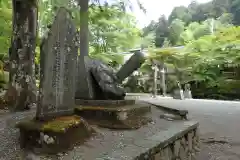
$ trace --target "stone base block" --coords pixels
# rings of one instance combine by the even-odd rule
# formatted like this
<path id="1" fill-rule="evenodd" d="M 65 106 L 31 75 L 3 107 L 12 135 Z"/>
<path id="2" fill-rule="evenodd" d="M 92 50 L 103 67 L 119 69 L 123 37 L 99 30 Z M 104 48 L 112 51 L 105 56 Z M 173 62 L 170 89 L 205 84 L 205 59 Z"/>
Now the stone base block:
<path id="1" fill-rule="evenodd" d="M 91 136 L 94 131 L 81 117 L 73 115 L 75 116 L 69 116 L 59 117 L 48 121 L 28 120 L 23 121 L 18 123 L 16 127 L 20 129 L 20 144 L 22 148 L 32 149 L 36 149 L 42 153 L 54 154 L 56 153 L 65 151 L 72 148 L 75 144 L 83 142 L 86 139 Z"/>
<path id="2" fill-rule="evenodd" d="M 136 105 L 115 106 L 79 106 L 75 108 L 75 113 L 84 118 L 91 124 L 95 124 L 101 127 L 103 127 L 113 129 L 137 129 L 151 121 L 151 118 L 146 115 L 150 113 L 151 109 L 150 105 L 146 104 L 134 104 Z"/>
<path id="3" fill-rule="evenodd" d="M 104 106 L 106 107 L 109 106 L 111 107 L 116 106 L 114 107 L 118 106 L 133 105 L 135 104 L 135 100 L 87 100 L 79 99 L 75 99 L 75 104 L 79 106 L 79 105 L 86 106 Z"/>

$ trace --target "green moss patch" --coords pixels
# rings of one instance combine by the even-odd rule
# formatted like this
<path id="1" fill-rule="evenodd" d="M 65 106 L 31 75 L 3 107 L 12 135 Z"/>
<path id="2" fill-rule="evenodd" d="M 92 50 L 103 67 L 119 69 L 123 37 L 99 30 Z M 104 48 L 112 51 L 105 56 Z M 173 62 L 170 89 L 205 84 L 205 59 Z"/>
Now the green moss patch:
<path id="1" fill-rule="evenodd" d="M 81 122 L 81 121 L 80 117 L 76 116 L 66 116 L 64 117 L 59 117 L 55 119 L 44 124 L 43 124 L 42 129 L 43 131 L 47 131 L 50 130 L 48 131 L 61 132 L 65 132 L 65 130 L 71 127 L 79 125 Z"/>
<path id="2" fill-rule="evenodd" d="M 73 116 L 69 116 L 59 117 L 49 121 L 43 122 L 35 120 L 24 121 L 20 122 L 15 126 L 19 128 L 23 128 L 26 130 L 32 130 L 46 132 L 46 131 L 53 132 L 64 132 L 68 129 L 72 127 L 77 126 L 82 122 L 80 117 L 75 115 Z"/>
<path id="3" fill-rule="evenodd" d="M 75 109 L 79 111 L 119 111 L 123 110 L 122 107 L 115 107 L 113 106 L 111 107 L 107 106 L 109 107 L 99 106 L 77 106 Z"/>

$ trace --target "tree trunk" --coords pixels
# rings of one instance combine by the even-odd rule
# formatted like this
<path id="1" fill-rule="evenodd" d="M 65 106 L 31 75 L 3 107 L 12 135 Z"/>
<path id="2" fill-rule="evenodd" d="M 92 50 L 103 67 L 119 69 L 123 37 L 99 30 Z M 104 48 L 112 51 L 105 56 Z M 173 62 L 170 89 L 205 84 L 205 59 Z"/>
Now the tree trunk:
<path id="1" fill-rule="evenodd" d="M 34 64 L 36 42 L 37 26 L 37 0 L 31 1 L 12 0 L 13 10 L 13 18 L 12 23 L 13 29 L 11 41 L 11 46 L 9 52 L 10 66 L 9 88 L 6 96 L 6 100 L 10 108 L 16 111 L 17 110 L 23 110 L 28 108 L 35 103 L 36 99 L 36 95 L 35 70 L 35 62 Z"/>
<path id="2" fill-rule="evenodd" d="M 80 8 L 80 55 L 81 57 L 86 56 L 90 55 L 89 54 L 89 30 L 88 25 L 89 17 L 88 13 L 89 5 L 89 0 L 79 0 Z"/>

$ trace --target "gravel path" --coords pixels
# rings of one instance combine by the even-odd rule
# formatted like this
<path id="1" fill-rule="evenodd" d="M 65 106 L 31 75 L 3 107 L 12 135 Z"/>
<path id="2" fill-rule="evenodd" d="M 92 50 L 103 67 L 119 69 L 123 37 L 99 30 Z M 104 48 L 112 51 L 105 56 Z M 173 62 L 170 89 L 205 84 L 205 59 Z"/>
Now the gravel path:
<path id="1" fill-rule="evenodd" d="M 22 153 L 20 149 L 18 138 L 19 137 L 19 133 L 17 129 L 15 127 L 16 122 L 17 122 L 24 118 L 31 118 L 33 117 L 35 112 L 33 111 L 27 111 L 27 112 L 7 113 L 0 115 L 0 158 L 2 160 L 21 160 L 20 156 L 21 158 Z"/>

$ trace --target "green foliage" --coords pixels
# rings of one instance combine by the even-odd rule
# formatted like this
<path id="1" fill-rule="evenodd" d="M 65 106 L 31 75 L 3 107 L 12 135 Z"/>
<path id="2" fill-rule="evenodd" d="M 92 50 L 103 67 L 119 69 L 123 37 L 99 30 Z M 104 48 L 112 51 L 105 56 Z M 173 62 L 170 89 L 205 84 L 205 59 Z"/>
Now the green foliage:
<path id="1" fill-rule="evenodd" d="M 167 21 L 165 16 L 161 16 L 158 21 L 157 26 L 155 32 L 156 35 L 155 40 L 155 46 L 158 47 L 162 47 L 162 46 L 164 42 L 166 37 L 168 37 L 169 33 L 168 25 L 168 21 Z"/>
<path id="2" fill-rule="evenodd" d="M 236 25 L 240 25 L 240 17 L 239 19 L 240 11 L 240 0 L 212 0 L 211 2 L 205 3 L 198 3 L 195 1 L 191 2 L 188 7 L 180 6 L 175 7 L 172 11 L 167 20 L 164 16 L 160 15 L 159 20 L 155 22 L 153 21 L 146 27 L 143 30 L 143 35 L 146 35 L 151 32 L 156 33 L 155 43 L 156 47 L 162 47 L 163 43 L 166 39 L 170 41 L 172 46 L 184 45 L 205 35 L 211 34 L 212 31 L 215 32 L 222 28 L 231 26 L 232 24 Z M 213 29 L 212 28 L 212 20 L 214 20 Z"/>
<path id="3" fill-rule="evenodd" d="M 120 52 L 125 51 L 132 48 L 136 46 L 137 42 L 139 42 L 140 38 L 140 30 L 136 28 L 136 22 L 134 17 L 128 14 L 123 12 L 120 10 L 118 5 L 114 5 L 110 6 L 104 6 L 100 8 L 98 7 L 92 8 L 90 11 L 90 31 L 91 35 L 90 46 L 94 48 L 93 52 L 100 53 L 116 52 Z M 96 53 L 91 53 L 94 54 Z"/>
<path id="4" fill-rule="evenodd" d="M 10 40 L 12 29 L 10 28 L 12 28 L 11 24 L 12 14 L 11 8 L 4 8 L 8 6 L 6 4 L 5 6 L 2 0 L 1 5 L 3 8 L 0 7 L 0 53 L 4 53 L 4 54 L 8 53 L 8 49 L 10 44 Z"/>
<path id="5" fill-rule="evenodd" d="M 183 6 L 178 6 L 180 7 L 175 7 L 172 11 L 168 18 L 169 23 L 171 23 L 175 20 L 178 19 L 187 24 L 190 22 L 192 17 L 187 8 Z"/>
<path id="6" fill-rule="evenodd" d="M 184 31 L 184 25 L 185 25 L 183 21 L 179 19 L 174 19 L 170 25 L 169 28 L 170 31 L 168 32 L 170 32 L 169 39 L 172 45 L 173 44 L 178 44 L 181 33 Z"/>
<path id="7" fill-rule="evenodd" d="M 202 84 L 201 91 L 208 91 L 212 90 L 213 92 L 208 92 L 211 97 L 214 92 L 218 97 L 222 94 L 230 94 L 238 94 L 239 86 L 235 84 L 239 84 L 239 81 L 235 81 L 239 79 L 236 75 L 235 78 L 236 80 L 231 80 L 232 78 L 225 75 L 222 71 L 226 69 L 226 64 L 233 65 L 240 64 L 240 27 L 222 27 L 215 32 L 214 34 L 202 36 L 194 41 L 194 38 L 185 45 L 183 49 L 177 48 L 165 48 L 153 49 L 149 50 L 149 60 L 153 59 L 163 64 L 165 64 L 170 72 L 172 71 L 176 73 L 168 76 L 168 84 L 169 88 L 176 86 L 176 80 L 180 81 L 183 84 L 189 82 L 197 82 Z M 149 61 L 147 61 L 142 67 L 144 71 L 148 70 L 148 72 L 151 72 Z M 198 23 L 194 23 L 190 25 L 188 30 L 196 28 Z"/>
<path id="8" fill-rule="evenodd" d="M 116 62 L 121 64 L 123 60 L 122 56 L 116 53 L 119 53 L 128 50 L 137 46 L 140 42 L 141 31 L 136 26 L 136 22 L 135 17 L 129 14 L 124 12 L 121 4 L 117 3 L 110 4 L 112 5 L 107 4 L 100 6 L 95 4 L 91 4 L 89 10 L 89 16 L 90 46 L 90 56 L 99 59 L 107 63 L 112 64 Z M 52 23 L 52 22 L 56 8 L 63 6 L 67 7 L 73 17 L 75 24 L 78 29 L 80 28 L 80 14 L 78 4 L 70 2 L 51 1 L 41 1 L 40 6 L 40 30 L 41 36 L 47 33 L 47 26 Z"/>

